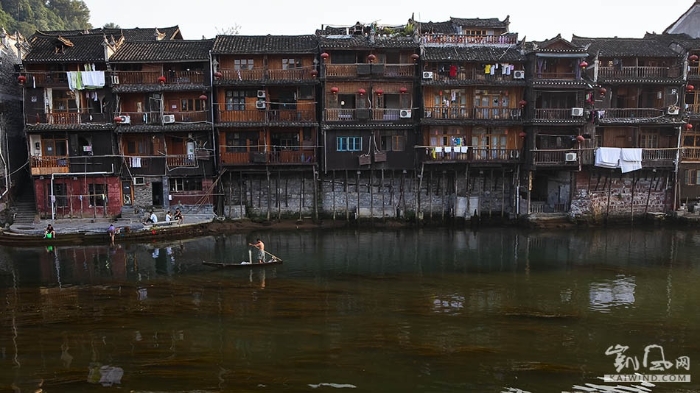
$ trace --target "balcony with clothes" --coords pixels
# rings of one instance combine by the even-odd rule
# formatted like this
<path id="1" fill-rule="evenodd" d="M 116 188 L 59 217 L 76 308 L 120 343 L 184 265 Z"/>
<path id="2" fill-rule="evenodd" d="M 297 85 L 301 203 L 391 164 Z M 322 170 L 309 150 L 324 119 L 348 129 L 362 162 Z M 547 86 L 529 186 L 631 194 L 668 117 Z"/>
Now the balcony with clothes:
<path id="1" fill-rule="evenodd" d="M 535 92 L 535 99 L 534 106 L 530 112 L 531 120 L 535 123 L 547 124 L 556 123 L 584 123 L 587 119 L 587 112 L 583 105 L 584 99 L 584 91 L 552 91 L 540 90 Z M 519 104 L 526 112 L 532 103 L 522 99 Z"/>
<path id="2" fill-rule="evenodd" d="M 81 91 L 65 89 L 28 89 L 25 93 L 25 122 L 27 126 L 48 124 L 57 125 L 67 125 L 74 126 L 84 124 L 93 124 L 97 123 L 108 124 L 112 123 L 112 118 L 108 108 L 107 92 L 103 89 Z"/>
<path id="3" fill-rule="evenodd" d="M 73 90 L 98 89 L 104 88 L 107 84 L 106 77 L 106 71 L 93 69 L 93 64 L 85 66 L 74 66 L 75 71 L 36 70 L 28 70 L 22 73 L 17 77 L 17 81 L 22 85 L 28 88 L 69 88 Z M 87 68 L 84 70 L 78 70 L 81 68 Z"/>
<path id="4" fill-rule="evenodd" d="M 25 113 L 25 122 L 28 126 L 45 124 L 56 125 L 72 125 L 103 124 L 109 124 L 113 122 L 112 117 L 105 113 L 96 113 L 90 110 L 84 109 L 86 110 L 45 113 Z"/>
<path id="5" fill-rule="evenodd" d="M 576 166 L 592 162 L 593 143 L 592 138 L 573 133 L 569 128 L 557 128 L 552 130 L 546 129 L 537 131 L 534 135 L 534 148 L 530 149 L 530 154 L 532 158 L 532 163 L 537 166 Z M 528 134 L 523 136 L 527 138 Z"/>
<path id="6" fill-rule="evenodd" d="M 679 102 L 684 98 L 678 92 L 678 87 L 636 84 L 632 85 L 624 84 L 622 85 L 612 85 L 605 87 L 600 87 L 595 94 L 596 98 L 595 105 L 598 109 L 593 112 L 594 120 L 599 124 L 629 123 L 640 124 L 644 123 L 651 124 L 658 123 L 662 124 L 673 123 L 681 123 Z"/>
<path id="7" fill-rule="evenodd" d="M 525 73 L 523 64 L 501 63 L 471 63 L 473 62 L 460 63 L 445 61 L 439 62 L 429 62 L 425 64 L 421 76 L 422 84 L 460 84 L 460 82 L 467 82 L 485 84 L 493 83 L 498 84 L 502 84 L 505 82 L 514 83 L 525 85 Z"/>
<path id="8" fill-rule="evenodd" d="M 423 162 L 428 163 L 450 163 L 454 162 L 475 163 L 519 163 L 521 158 L 521 149 L 513 148 L 492 148 L 476 146 L 465 146 L 416 146 L 417 151 Z"/>
<path id="9" fill-rule="evenodd" d="M 678 132 L 677 127 L 606 126 L 597 128 L 597 140 L 595 165 L 602 166 L 615 167 L 616 159 L 623 160 L 623 155 L 628 156 L 635 155 L 640 167 L 667 168 L 674 168 L 680 153 L 678 145 Z M 599 165 L 600 159 L 604 158 L 603 165 Z M 598 156 L 600 148 L 600 152 L 603 156 Z"/>

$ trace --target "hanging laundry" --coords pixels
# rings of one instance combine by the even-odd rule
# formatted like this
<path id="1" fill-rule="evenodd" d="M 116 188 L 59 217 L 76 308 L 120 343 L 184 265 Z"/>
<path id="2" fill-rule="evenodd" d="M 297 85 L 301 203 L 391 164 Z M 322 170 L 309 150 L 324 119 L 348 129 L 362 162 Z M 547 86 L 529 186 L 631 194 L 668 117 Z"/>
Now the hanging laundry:
<path id="1" fill-rule="evenodd" d="M 491 66 L 492 65 L 488 64 L 486 65 L 485 66 L 485 74 L 490 74 L 491 72 Z"/>
<path id="2" fill-rule="evenodd" d="M 457 67 L 455 65 L 451 65 L 449 69 L 449 77 L 454 78 L 456 77 L 457 73 Z"/>

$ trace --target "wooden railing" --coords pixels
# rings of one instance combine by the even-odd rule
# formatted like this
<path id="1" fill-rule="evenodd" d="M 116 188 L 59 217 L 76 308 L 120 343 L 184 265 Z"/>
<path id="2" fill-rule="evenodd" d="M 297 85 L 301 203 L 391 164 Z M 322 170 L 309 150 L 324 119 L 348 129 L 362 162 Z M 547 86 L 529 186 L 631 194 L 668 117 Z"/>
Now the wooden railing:
<path id="1" fill-rule="evenodd" d="M 392 64 L 370 63 L 356 63 L 354 64 L 325 64 L 325 75 L 327 78 L 342 77 L 355 77 L 363 75 L 381 75 L 385 77 L 414 77 L 416 64 Z"/>
<path id="2" fill-rule="evenodd" d="M 573 72 L 536 72 L 535 75 L 536 79 L 553 80 L 581 80 L 580 76 L 578 76 Z"/>
<path id="3" fill-rule="evenodd" d="M 565 149 L 538 149 L 532 151 L 533 160 L 534 164 L 541 165 L 553 164 L 558 165 L 579 165 L 579 150 Z M 566 158 L 567 153 L 572 153 L 576 154 L 575 159 L 567 161 Z"/>
<path id="4" fill-rule="evenodd" d="M 517 35 L 515 34 L 502 35 L 472 36 L 452 34 L 424 34 L 421 38 L 422 44 L 459 44 L 463 45 L 476 44 L 485 44 L 494 45 L 498 44 L 509 45 L 517 44 Z"/>
<path id="5" fill-rule="evenodd" d="M 515 73 L 511 70 L 509 74 L 503 74 L 501 70 L 497 70 L 494 74 L 486 73 L 484 69 L 478 69 L 458 70 L 454 77 L 449 76 L 449 71 L 440 71 L 435 68 L 431 69 L 426 69 L 423 71 L 429 71 L 433 72 L 432 76 L 432 80 L 440 82 L 459 81 L 473 81 L 475 80 L 488 82 L 519 81 L 525 82 L 524 75 L 523 73 L 523 78 L 515 78 Z"/>
<path id="6" fill-rule="evenodd" d="M 681 151 L 682 151 L 681 160 L 684 161 L 700 161 L 700 147 L 683 147 Z"/>
<path id="7" fill-rule="evenodd" d="M 695 80 L 700 79 L 700 75 L 699 71 L 700 67 L 696 66 L 689 66 L 688 68 L 688 72 L 687 76 L 689 80 L 690 79 Z"/>
<path id="8" fill-rule="evenodd" d="M 685 110 L 687 114 L 694 117 L 700 116 L 700 103 L 695 103 L 697 104 L 689 104 Z"/>
<path id="9" fill-rule="evenodd" d="M 67 71 L 55 72 L 50 72 L 34 71 L 32 72 L 27 72 L 24 74 L 26 77 L 25 86 L 50 87 L 68 87 Z"/>
<path id="10" fill-rule="evenodd" d="M 221 69 L 218 71 L 222 73 L 222 79 L 226 80 L 251 81 L 256 81 L 265 79 L 265 68 L 254 68 L 252 69 L 241 69 L 237 70 L 233 69 Z"/>
<path id="11" fill-rule="evenodd" d="M 518 108 L 474 108 L 456 107 L 426 107 L 424 113 L 424 118 L 429 119 L 476 119 L 499 120 L 520 120 L 522 116 L 522 109 Z"/>
<path id="12" fill-rule="evenodd" d="M 521 157 L 521 151 L 517 149 L 488 148 L 465 146 L 415 146 L 420 156 L 424 157 L 424 161 L 445 161 L 468 162 L 519 162 Z"/>
<path id="13" fill-rule="evenodd" d="M 33 114 L 27 113 L 25 116 L 25 124 L 69 124 L 73 125 L 91 123 L 112 123 L 113 119 L 110 115 L 103 113 L 90 113 L 86 111 L 81 112 L 69 112 L 47 113 L 37 113 Z"/>
<path id="14" fill-rule="evenodd" d="M 165 73 L 154 71 L 112 71 L 112 85 L 152 84 L 161 84 L 161 77 L 165 78 L 164 84 L 204 84 L 204 73 L 201 71 L 170 71 Z"/>
<path id="15" fill-rule="evenodd" d="M 665 112 L 663 109 L 649 108 L 610 108 L 603 111 L 598 111 L 600 121 L 605 121 L 629 119 L 647 119 L 660 118 L 664 116 Z"/>
<path id="16" fill-rule="evenodd" d="M 294 68 L 285 70 L 279 69 L 271 69 L 267 70 L 267 79 L 272 80 L 290 80 L 294 81 L 303 80 L 312 80 L 316 78 L 316 76 L 312 74 L 314 67 L 303 67 L 299 68 Z"/>
<path id="17" fill-rule="evenodd" d="M 368 109 L 364 108 L 348 109 L 340 109 L 334 108 L 332 109 L 325 109 L 324 117 L 325 121 L 333 122 L 338 121 L 361 121 L 365 120 L 380 121 L 407 121 L 413 119 L 413 113 L 412 109 L 383 108 L 377 109 Z"/>
<path id="18" fill-rule="evenodd" d="M 158 125 L 174 123 L 184 123 L 205 122 L 210 121 L 208 111 L 189 111 L 187 112 L 164 112 L 161 116 L 160 112 L 120 112 L 116 114 L 113 120 L 114 124 L 127 125 Z M 121 119 L 120 121 L 116 121 L 117 117 Z"/>
<path id="19" fill-rule="evenodd" d="M 277 146 L 257 147 L 264 151 L 257 151 L 247 150 L 247 147 L 231 146 L 222 145 L 219 146 L 221 165 L 228 165 L 267 164 L 312 164 L 316 163 L 315 149 L 307 146 Z M 238 151 L 226 151 L 228 150 L 240 150 Z"/>
<path id="20" fill-rule="evenodd" d="M 536 108 L 534 112 L 534 118 L 537 120 L 560 121 L 583 121 L 585 116 L 572 116 L 572 108 L 554 109 L 542 109 Z"/>
<path id="21" fill-rule="evenodd" d="M 598 66 L 598 80 L 621 79 L 648 79 L 671 78 L 676 78 L 681 76 L 680 71 L 680 67 L 675 66 L 671 67 L 666 66 L 662 67 L 654 66 Z"/>
<path id="22" fill-rule="evenodd" d="M 236 110 L 227 110 L 228 104 L 219 104 L 216 122 L 245 122 L 262 123 L 285 122 L 316 122 L 316 113 L 313 105 L 304 105 L 297 109 L 258 109 Z"/>
<path id="23" fill-rule="evenodd" d="M 531 150 L 534 165 L 578 165 L 580 163 L 584 165 L 593 165 L 595 162 L 595 148 L 584 148 L 580 149 L 539 149 Z M 644 148 L 642 151 L 642 166 L 673 166 L 676 156 L 677 148 Z M 567 153 L 575 153 L 575 160 L 567 160 Z"/>
<path id="24" fill-rule="evenodd" d="M 49 175 L 55 173 L 69 173 L 69 156 L 31 156 L 31 171 L 32 175 Z"/>
<path id="25" fill-rule="evenodd" d="M 196 155 L 192 154 L 193 155 L 184 155 L 166 155 L 166 165 L 171 168 L 176 167 L 193 167 L 197 165 L 197 160 Z"/>
<path id="26" fill-rule="evenodd" d="M 642 152 L 642 164 L 658 166 L 674 166 L 674 164 L 678 150 L 677 148 L 644 148 Z"/>

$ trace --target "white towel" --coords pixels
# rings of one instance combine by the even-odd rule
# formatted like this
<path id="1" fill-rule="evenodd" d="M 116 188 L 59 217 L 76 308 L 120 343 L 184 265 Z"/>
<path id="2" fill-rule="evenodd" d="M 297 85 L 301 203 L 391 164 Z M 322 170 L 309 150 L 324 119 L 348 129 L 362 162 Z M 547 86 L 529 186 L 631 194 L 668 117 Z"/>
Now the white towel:
<path id="1" fill-rule="evenodd" d="M 442 153 L 443 149 L 443 147 L 438 147 L 440 146 L 436 147 L 435 146 L 435 151 L 438 153 Z"/>
<path id="2" fill-rule="evenodd" d="M 599 147 L 595 152 L 595 166 L 610 168 L 618 168 L 621 152 L 621 148 L 603 147 Z"/>
<path id="3" fill-rule="evenodd" d="M 620 164 L 621 172 L 625 173 L 641 169 L 642 167 L 642 153 L 643 149 L 639 148 L 622 148 L 620 156 Z"/>
<path id="4" fill-rule="evenodd" d="M 460 152 L 463 153 L 467 153 L 468 151 L 468 147 L 466 146 L 460 146 Z"/>
<path id="5" fill-rule="evenodd" d="M 451 153 L 452 151 L 452 147 L 448 146 L 444 147 L 445 154 L 446 153 Z"/>
<path id="6" fill-rule="evenodd" d="M 132 164 L 131 166 L 135 168 L 141 167 L 141 158 L 139 157 L 132 157 Z"/>

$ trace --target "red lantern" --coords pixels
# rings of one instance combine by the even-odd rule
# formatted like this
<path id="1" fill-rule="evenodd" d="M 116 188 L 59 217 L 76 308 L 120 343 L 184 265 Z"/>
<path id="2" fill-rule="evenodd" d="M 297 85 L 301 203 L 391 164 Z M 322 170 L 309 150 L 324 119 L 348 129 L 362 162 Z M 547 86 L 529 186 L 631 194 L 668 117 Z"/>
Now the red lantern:
<path id="1" fill-rule="evenodd" d="M 581 68 L 585 68 L 588 67 L 588 63 L 585 60 L 581 62 L 580 61 L 579 65 Z"/>
<path id="2" fill-rule="evenodd" d="M 328 59 L 330 55 L 328 53 L 324 52 L 320 55 L 321 57 L 324 61 Z"/>
<path id="3" fill-rule="evenodd" d="M 218 79 L 222 78 L 223 74 L 221 72 L 217 71 L 214 73 L 214 77 L 217 79 Z"/>
<path id="4" fill-rule="evenodd" d="M 332 92 L 330 93 L 337 94 L 339 92 L 339 88 L 334 86 L 335 87 L 331 87 L 330 91 Z"/>
<path id="5" fill-rule="evenodd" d="M 689 60 L 692 62 L 698 61 L 699 58 L 698 55 L 694 54 L 689 56 Z"/>
<path id="6" fill-rule="evenodd" d="M 522 131 L 518 134 L 521 138 L 525 138 L 527 136 L 526 132 Z"/>
<path id="7" fill-rule="evenodd" d="M 413 61 L 415 62 L 419 59 L 419 55 L 415 53 L 410 56 Z"/>
<path id="8" fill-rule="evenodd" d="M 166 78 L 163 76 L 159 76 L 157 80 L 158 80 L 158 82 L 162 85 L 166 82 Z"/>
<path id="9" fill-rule="evenodd" d="M 383 95 L 383 90 L 381 89 L 377 89 L 376 88 L 375 93 L 379 96 Z"/>
<path id="10" fill-rule="evenodd" d="M 122 119 L 121 116 L 115 116 L 113 120 L 114 120 L 115 123 L 121 123 Z"/>
<path id="11" fill-rule="evenodd" d="M 25 83 L 27 78 L 23 75 L 19 75 L 18 77 L 18 81 L 20 84 L 24 84 Z"/>
<path id="12" fill-rule="evenodd" d="M 360 88 L 358 91 L 358 95 L 359 94 L 362 96 L 366 94 L 366 90 L 364 88 Z"/>
<path id="13" fill-rule="evenodd" d="M 692 90 L 693 92 L 695 88 L 694 86 L 689 84 L 689 85 L 686 86 L 686 91 L 691 92 Z"/>
<path id="14" fill-rule="evenodd" d="M 313 77 L 317 77 L 318 75 L 318 71 L 316 70 L 312 70 L 311 72 L 311 76 Z"/>
<path id="15" fill-rule="evenodd" d="M 580 143 L 582 143 L 585 139 L 582 135 L 578 135 L 576 138 L 576 140 Z"/>
<path id="16" fill-rule="evenodd" d="M 208 97 L 204 94 L 200 95 L 199 98 L 201 100 L 205 100 L 203 101 L 207 100 Z"/>
<path id="17" fill-rule="evenodd" d="M 399 90 L 400 93 L 402 94 L 406 94 L 408 90 L 406 87 L 401 87 Z"/>
<path id="18" fill-rule="evenodd" d="M 688 122 L 685 126 L 686 130 L 691 130 L 693 127 L 693 125 L 689 123 Z"/>
<path id="19" fill-rule="evenodd" d="M 527 105 L 527 101 L 523 99 L 524 100 L 520 100 L 519 103 L 520 107 L 523 108 Z"/>
<path id="20" fill-rule="evenodd" d="M 603 87 L 602 86 L 599 90 L 599 94 L 602 96 L 605 96 L 607 92 L 607 89 Z"/>
<path id="21" fill-rule="evenodd" d="M 370 54 L 369 56 L 368 54 L 368 61 L 371 63 L 375 61 L 376 60 L 376 56 L 374 54 Z"/>

